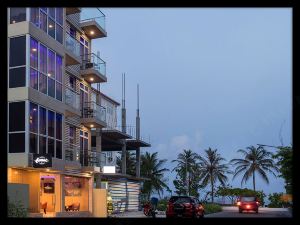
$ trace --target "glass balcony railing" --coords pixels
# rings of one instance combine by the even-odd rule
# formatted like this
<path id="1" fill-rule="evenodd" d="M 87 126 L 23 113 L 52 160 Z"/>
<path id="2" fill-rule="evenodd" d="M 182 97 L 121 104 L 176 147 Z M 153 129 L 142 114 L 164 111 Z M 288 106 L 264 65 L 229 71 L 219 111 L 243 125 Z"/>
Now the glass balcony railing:
<path id="1" fill-rule="evenodd" d="M 82 117 L 85 118 L 95 118 L 100 121 L 105 122 L 106 120 L 106 108 L 100 105 L 99 105 L 95 102 L 86 102 L 83 104 L 82 113 Z"/>
<path id="2" fill-rule="evenodd" d="M 86 149 L 80 151 L 80 162 L 82 166 L 91 166 L 100 167 L 101 163 L 101 152 L 98 152 L 94 149 L 90 150 Z"/>
<path id="3" fill-rule="evenodd" d="M 71 161 L 75 161 L 79 162 L 80 160 L 80 150 L 79 146 L 73 144 L 69 144 L 65 146 L 65 160 Z"/>
<path id="4" fill-rule="evenodd" d="M 67 50 L 68 50 L 74 54 L 75 56 L 80 57 L 80 45 L 79 41 L 74 38 L 68 33 L 66 33 L 66 40 L 65 42 Z"/>
<path id="5" fill-rule="evenodd" d="M 73 90 L 68 87 L 66 87 L 65 92 L 65 103 L 70 106 L 77 110 L 80 110 L 80 95 Z"/>
<path id="6" fill-rule="evenodd" d="M 98 23 L 101 28 L 105 31 L 105 16 L 103 12 L 97 8 L 84 8 L 81 13 L 81 22 L 85 22 L 94 21 Z M 98 15 L 95 17 L 91 17 L 91 15 Z"/>
<path id="7" fill-rule="evenodd" d="M 105 61 L 104 61 L 99 57 L 96 54 L 92 53 L 90 54 L 82 55 L 82 61 L 81 68 L 82 70 L 91 68 L 96 70 L 101 74 L 105 76 L 106 76 L 106 65 Z"/>

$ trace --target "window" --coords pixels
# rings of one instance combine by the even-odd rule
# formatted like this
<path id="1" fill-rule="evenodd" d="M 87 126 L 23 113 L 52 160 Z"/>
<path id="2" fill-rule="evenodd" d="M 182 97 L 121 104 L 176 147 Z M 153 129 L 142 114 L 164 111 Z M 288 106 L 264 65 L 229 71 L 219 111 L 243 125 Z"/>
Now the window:
<path id="1" fill-rule="evenodd" d="M 57 82 L 56 83 L 56 99 L 62 101 L 62 84 Z"/>
<path id="2" fill-rule="evenodd" d="M 9 152 L 12 153 L 18 153 L 25 152 L 25 133 L 10 133 L 9 136 Z"/>
<path id="3" fill-rule="evenodd" d="M 56 40 L 62 44 L 63 44 L 63 29 L 60 25 L 56 24 Z"/>
<path id="4" fill-rule="evenodd" d="M 25 131 L 25 103 L 24 101 L 22 102 L 13 102 L 9 103 L 9 131 Z"/>
<path id="5" fill-rule="evenodd" d="M 48 12 L 49 16 L 51 16 L 54 20 L 55 18 L 55 8 L 48 8 Z"/>
<path id="6" fill-rule="evenodd" d="M 19 67 L 10 69 L 9 72 L 9 88 L 24 87 L 26 84 L 26 75 L 25 66 L 23 67 Z"/>
<path id="7" fill-rule="evenodd" d="M 41 73 L 42 71 L 45 75 L 47 72 L 47 49 L 44 45 L 40 44 L 40 54 L 39 58 L 40 56 L 39 61 L 40 67 L 39 69 Z"/>
<path id="8" fill-rule="evenodd" d="M 48 95 L 54 98 L 55 98 L 55 80 L 50 78 L 49 76 L 48 79 Z"/>
<path id="9" fill-rule="evenodd" d="M 56 113 L 56 139 L 62 140 L 62 115 L 58 113 Z"/>
<path id="10" fill-rule="evenodd" d="M 76 128 L 72 126 L 70 126 L 69 129 L 69 143 L 71 144 L 75 144 L 75 136 Z"/>
<path id="11" fill-rule="evenodd" d="M 31 132 L 38 133 L 38 105 L 34 104 L 35 103 L 30 103 L 29 116 L 29 124 L 30 130 Z"/>
<path id="12" fill-rule="evenodd" d="M 48 138 L 48 154 L 51 154 L 53 158 L 54 157 L 56 156 L 54 154 L 55 150 L 54 152 L 55 146 L 55 140 L 50 138 Z"/>
<path id="13" fill-rule="evenodd" d="M 48 50 L 48 71 L 47 75 L 52 78 L 55 78 L 55 53 L 49 49 Z"/>
<path id="14" fill-rule="evenodd" d="M 47 76 L 41 73 L 39 73 L 39 91 L 45 94 L 47 94 Z"/>
<path id="15" fill-rule="evenodd" d="M 51 111 L 48 111 L 48 136 L 54 137 L 55 119 L 55 113 Z"/>
<path id="16" fill-rule="evenodd" d="M 39 154 L 46 154 L 47 150 L 47 138 L 42 136 L 39 136 Z"/>
<path id="17" fill-rule="evenodd" d="M 76 79 L 72 76 L 70 76 L 69 79 L 69 83 L 71 88 L 75 90 L 76 84 Z"/>
<path id="18" fill-rule="evenodd" d="M 76 29 L 70 26 L 70 36 L 76 39 Z"/>
<path id="19" fill-rule="evenodd" d="M 48 134 L 46 133 L 47 131 L 46 127 L 47 127 L 46 109 L 42 107 L 40 107 L 39 110 L 39 115 L 40 119 L 39 122 L 40 120 L 39 127 L 39 133 L 44 135 Z"/>
<path id="20" fill-rule="evenodd" d="M 48 22 L 48 35 L 49 35 L 55 39 L 55 22 L 51 19 L 49 17 Z"/>
<path id="21" fill-rule="evenodd" d="M 37 69 L 38 67 L 38 42 L 36 40 L 31 37 L 30 40 L 30 66 Z"/>
<path id="22" fill-rule="evenodd" d="M 39 27 L 39 8 L 30 8 L 30 21 L 38 27 Z"/>
<path id="23" fill-rule="evenodd" d="M 57 54 L 56 55 L 56 81 L 57 79 L 56 86 L 56 99 L 60 100 L 61 102 L 62 100 L 62 57 Z"/>
<path id="24" fill-rule="evenodd" d="M 47 33 L 47 15 L 45 13 L 41 12 L 40 13 L 40 29 L 41 29 L 45 32 Z"/>
<path id="25" fill-rule="evenodd" d="M 10 8 L 10 24 L 18 23 L 19 22 L 26 21 L 26 8 Z"/>
<path id="26" fill-rule="evenodd" d="M 80 53 L 82 56 L 84 60 L 88 60 L 89 49 L 88 46 L 88 41 L 83 38 L 83 36 L 81 36 L 80 39 Z"/>
<path id="27" fill-rule="evenodd" d="M 56 8 L 56 22 L 60 24 L 61 25 L 63 25 L 63 8 Z"/>
<path id="28" fill-rule="evenodd" d="M 38 90 L 38 74 L 37 70 L 31 68 L 30 71 L 30 87 L 35 89 Z"/>
<path id="29" fill-rule="evenodd" d="M 38 135 L 31 133 L 30 132 L 29 139 L 30 139 L 29 142 L 29 152 L 32 153 L 38 153 Z"/>
<path id="30" fill-rule="evenodd" d="M 21 37 L 11 38 L 10 39 L 10 52 L 9 65 L 10 67 L 14 67 L 19 66 L 26 65 L 26 40 L 25 36 L 19 36 Z"/>
<path id="31" fill-rule="evenodd" d="M 62 157 L 62 141 L 58 141 L 57 139 L 56 144 L 56 158 L 57 158 L 61 159 Z"/>

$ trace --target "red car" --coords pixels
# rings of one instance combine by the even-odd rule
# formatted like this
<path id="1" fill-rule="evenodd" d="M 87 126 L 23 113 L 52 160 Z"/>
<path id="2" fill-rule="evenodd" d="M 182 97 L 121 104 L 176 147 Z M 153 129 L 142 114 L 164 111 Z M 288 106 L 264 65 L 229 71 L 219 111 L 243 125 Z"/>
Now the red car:
<path id="1" fill-rule="evenodd" d="M 178 217 L 201 218 L 205 217 L 204 216 L 204 208 L 202 204 L 197 198 L 188 196 L 172 196 L 168 202 L 167 206 L 166 215 L 167 218 Z"/>
<path id="2" fill-rule="evenodd" d="M 237 201 L 237 204 L 239 208 L 239 213 L 242 213 L 244 211 L 256 211 L 254 212 L 258 213 L 258 209 L 260 204 L 258 198 L 254 196 L 241 196 L 243 197 L 239 197 Z"/>

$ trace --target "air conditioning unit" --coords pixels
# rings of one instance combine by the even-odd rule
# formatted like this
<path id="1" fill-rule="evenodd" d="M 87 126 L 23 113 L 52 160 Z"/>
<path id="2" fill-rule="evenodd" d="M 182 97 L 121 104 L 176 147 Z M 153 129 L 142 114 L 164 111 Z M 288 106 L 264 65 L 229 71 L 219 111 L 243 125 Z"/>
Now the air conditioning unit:
<path id="1" fill-rule="evenodd" d="M 85 64 L 85 69 L 93 68 L 94 67 L 94 63 L 90 62 Z"/>

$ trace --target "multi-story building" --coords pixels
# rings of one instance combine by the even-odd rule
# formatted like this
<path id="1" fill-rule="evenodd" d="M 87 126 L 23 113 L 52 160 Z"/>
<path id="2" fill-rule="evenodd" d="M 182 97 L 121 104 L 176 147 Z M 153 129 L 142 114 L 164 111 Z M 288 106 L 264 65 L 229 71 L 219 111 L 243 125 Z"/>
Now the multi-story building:
<path id="1" fill-rule="evenodd" d="M 114 180 L 119 183 L 126 179 L 125 195 L 126 201 L 126 209 L 136 208 L 138 201 L 130 208 L 130 181 L 135 188 L 139 196 L 140 182 L 139 171 L 136 177 L 126 175 L 126 170 L 121 173 L 109 174 L 102 170 L 105 165 L 116 166 L 116 153 L 111 151 L 134 150 L 151 145 L 131 135 L 126 134 L 126 130 L 121 131 L 117 129 L 117 102 L 100 92 L 100 84 L 107 81 L 106 72 L 106 63 L 96 54 L 92 50 L 92 40 L 107 37 L 105 26 L 105 16 L 98 8 L 89 9 L 90 18 L 82 18 L 82 8 L 45 8 L 8 8 L 8 15 L 8 134 L 8 197 L 13 198 L 19 193 L 32 214 L 42 215 L 46 208 L 47 215 L 58 216 L 64 216 L 69 207 L 79 211 L 72 212 L 89 215 L 93 213 L 97 204 L 107 204 L 97 199 L 95 189 L 112 188 Z M 121 199 L 114 198 L 117 202 Z M 108 185 L 102 182 L 106 180 Z M 101 153 L 102 149 L 106 151 Z"/>

